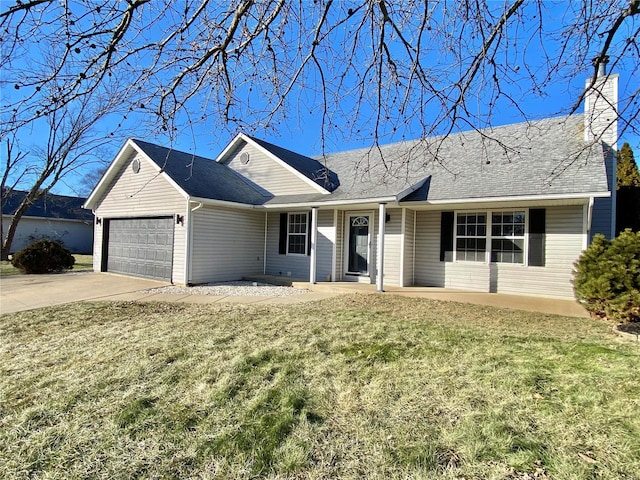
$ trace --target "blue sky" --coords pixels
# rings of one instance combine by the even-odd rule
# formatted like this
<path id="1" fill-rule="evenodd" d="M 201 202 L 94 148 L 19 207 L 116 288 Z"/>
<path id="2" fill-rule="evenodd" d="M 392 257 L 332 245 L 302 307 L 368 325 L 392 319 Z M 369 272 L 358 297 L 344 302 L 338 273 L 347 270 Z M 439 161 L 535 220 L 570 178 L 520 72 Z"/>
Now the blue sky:
<path id="1" fill-rule="evenodd" d="M 245 132 L 271 142 L 309 156 L 320 154 L 323 148 L 327 152 L 372 146 L 371 122 L 366 119 L 373 113 L 364 109 L 362 120 L 357 126 L 358 136 L 347 130 L 342 133 L 340 124 L 322 145 L 320 106 L 319 98 L 309 89 L 301 89 L 293 92 L 295 101 L 291 102 L 286 110 L 286 118 L 271 128 Z M 573 70 L 568 64 L 561 75 L 547 83 L 543 92 L 533 95 L 526 90 L 530 87 L 523 74 L 520 81 L 509 86 L 506 93 L 512 96 L 514 101 L 501 100 L 492 106 L 491 125 L 496 126 L 522 121 L 565 114 L 582 92 L 585 81 L 592 71 L 586 68 Z M 189 122 L 184 113 L 176 118 L 179 128 L 171 140 L 158 131 L 152 132 L 138 128 L 146 120 L 139 114 L 128 115 L 128 131 L 117 132 L 108 157 L 113 156 L 129 135 L 214 159 L 238 131 L 233 125 L 225 130 L 211 120 Z M 557 45 L 551 36 L 533 40 L 527 51 L 512 51 L 500 56 L 504 63 L 526 63 L 532 72 L 539 70 L 544 62 L 543 49 L 552 55 Z M 408 121 L 399 129 L 392 133 L 391 122 L 382 126 L 382 143 L 417 138 L 422 134 L 420 120 L 428 123 L 437 112 L 429 110 Z M 620 73 L 620 98 L 638 89 L 638 79 L 632 77 L 638 70 L 638 58 L 625 58 L 612 73 Z M 545 2 L 548 15 L 547 24 L 551 30 L 561 28 L 563 23 L 572 20 L 566 16 L 566 4 L 562 2 L 553 3 Z M 268 93 L 269 84 L 251 93 L 246 92 L 246 104 L 236 114 L 250 116 L 253 109 L 260 110 L 266 106 L 264 98 Z M 466 97 L 474 115 L 482 117 L 488 110 L 488 92 L 479 87 L 468 93 Z M 53 190 L 58 193 L 75 194 L 80 175 L 70 175 Z M 347 123 L 355 107 L 354 99 L 344 94 L 335 108 L 340 108 L 343 120 Z M 46 136 L 42 126 L 34 125 L 22 138 L 24 144 L 46 140 Z M 201 107 L 206 101 L 206 91 L 186 105 L 195 118 L 202 118 Z M 640 138 L 627 133 L 620 142 L 628 141 L 640 157 Z M 443 53 L 427 60 L 431 67 L 437 67 L 439 62 L 446 68 L 447 55 Z M 313 70 L 304 77 L 304 87 L 313 87 L 318 80 Z M 42 51 L 37 47 L 30 51 L 31 58 L 24 58 L 25 62 L 37 61 Z M 110 130 L 119 120 L 112 116 L 103 123 L 104 132 Z M 151 37 L 162 33 L 162 25 L 156 25 L 144 34 Z M 3 100 L 14 94 L 4 83 L 2 95 Z M 337 40 L 342 41 L 348 34 L 346 26 L 345 31 L 337 33 Z M 511 31 L 510 34 L 524 38 L 528 32 Z M 536 11 L 527 11 L 534 21 Z M 470 47 L 474 47 L 473 40 L 465 39 Z M 314 17 L 304 19 L 313 25 Z M 355 81 L 350 76 L 347 81 Z M 141 57 L 141 63 L 147 60 Z"/>

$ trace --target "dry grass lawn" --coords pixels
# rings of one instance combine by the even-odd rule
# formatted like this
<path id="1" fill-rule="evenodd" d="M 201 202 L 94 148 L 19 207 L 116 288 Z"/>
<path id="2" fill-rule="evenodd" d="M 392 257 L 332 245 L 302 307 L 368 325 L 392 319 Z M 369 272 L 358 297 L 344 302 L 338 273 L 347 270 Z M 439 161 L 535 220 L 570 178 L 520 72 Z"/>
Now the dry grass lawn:
<path id="1" fill-rule="evenodd" d="M 616 339 L 607 325 L 593 321 L 426 300 L 372 295 L 341 297 L 324 302 L 290 306 L 260 306 L 109 303 L 81 303 L 0 317 L 0 478 L 258 478 L 583 479 L 640 479 L 640 347 Z"/>

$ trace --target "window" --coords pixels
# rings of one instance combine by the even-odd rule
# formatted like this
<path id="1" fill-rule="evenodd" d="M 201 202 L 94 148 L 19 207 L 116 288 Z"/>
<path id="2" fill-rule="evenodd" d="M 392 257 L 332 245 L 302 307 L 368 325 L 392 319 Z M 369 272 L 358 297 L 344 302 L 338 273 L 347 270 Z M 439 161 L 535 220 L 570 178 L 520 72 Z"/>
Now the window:
<path id="1" fill-rule="evenodd" d="M 307 236 L 308 220 L 307 213 L 288 213 L 287 232 L 287 254 L 294 254 L 307 255 Z"/>
<path id="2" fill-rule="evenodd" d="M 485 261 L 487 225 L 486 226 L 487 216 L 485 213 L 458 213 L 456 221 L 456 259 L 464 261 Z"/>
<path id="3" fill-rule="evenodd" d="M 506 212 L 492 212 L 491 219 L 491 262 L 506 263 L 524 263 L 525 227 L 525 211 L 508 211 Z"/>
<path id="4" fill-rule="evenodd" d="M 464 212 L 455 213 L 455 260 L 460 261 L 466 261 L 483 262 L 487 261 L 487 253 L 490 262 L 497 263 L 525 264 L 526 222 L 526 211 L 514 211 Z"/>

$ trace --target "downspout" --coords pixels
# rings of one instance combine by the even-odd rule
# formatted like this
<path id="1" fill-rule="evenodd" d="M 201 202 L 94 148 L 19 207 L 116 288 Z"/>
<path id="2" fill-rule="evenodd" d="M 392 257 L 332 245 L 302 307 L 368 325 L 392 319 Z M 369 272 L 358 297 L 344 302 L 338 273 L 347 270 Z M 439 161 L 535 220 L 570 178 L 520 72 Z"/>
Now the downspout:
<path id="1" fill-rule="evenodd" d="M 93 217 L 93 233 L 92 258 L 92 264 L 94 272 L 101 272 L 102 268 L 101 269 L 103 259 L 102 258 L 102 245 L 104 240 L 103 227 L 101 223 L 100 240 L 100 256 L 99 261 L 96 257 L 96 240 L 98 236 L 96 234 L 97 227 L 96 214 L 95 209 L 91 209 Z M 3 241 L 3 238 L 0 238 L 0 241 Z"/>
<path id="2" fill-rule="evenodd" d="M 187 202 L 187 220 L 186 218 L 188 236 L 185 247 L 185 280 L 184 284 L 189 285 L 191 281 L 192 260 L 191 255 L 192 250 L 193 246 L 193 221 L 192 223 L 193 212 L 194 212 L 203 207 L 203 203 L 199 202 L 193 209 L 190 207 L 191 201 L 188 197 Z"/>

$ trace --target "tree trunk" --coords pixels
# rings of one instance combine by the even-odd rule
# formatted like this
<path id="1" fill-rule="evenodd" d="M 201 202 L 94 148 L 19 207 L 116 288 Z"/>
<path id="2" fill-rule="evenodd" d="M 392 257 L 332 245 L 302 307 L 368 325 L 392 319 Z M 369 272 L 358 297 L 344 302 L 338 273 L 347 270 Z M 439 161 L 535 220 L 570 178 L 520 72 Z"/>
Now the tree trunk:
<path id="1" fill-rule="evenodd" d="M 47 192 L 45 191 L 40 191 L 39 188 L 42 182 L 38 182 L 28 193 L 24 198 L 15 212 L 7 230 L 6 237 L 2 239 L 2 244 L 0 252 L 0 260 L 7 260 L 10 253 L 12 243 L 19 223 L 26 210 L 37 200 Z"/>

